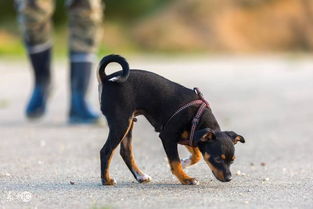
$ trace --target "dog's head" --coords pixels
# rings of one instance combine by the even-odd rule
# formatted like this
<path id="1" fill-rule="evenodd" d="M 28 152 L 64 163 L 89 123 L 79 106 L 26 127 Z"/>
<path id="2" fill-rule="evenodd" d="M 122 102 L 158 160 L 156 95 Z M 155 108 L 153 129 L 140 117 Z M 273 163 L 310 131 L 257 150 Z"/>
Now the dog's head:
<path id="1" fill-rule="evenodd" d="M 198 130 L 195 134 L 194 140 L 198 141 L 198 146 L 202 154 L 204 159 L 212 171 L 215 177 L 219 180 L 223 182 L 229 182 L 232 178 L 230 170 L 230 166 L 236 158 L 234 154 L 235 150 L 234 145 L 238 142 L 244 143 L 245 139 L 241 136 L 232 131 L 213 131 L 210 129 L 201 129 L 203 130 Z"/>

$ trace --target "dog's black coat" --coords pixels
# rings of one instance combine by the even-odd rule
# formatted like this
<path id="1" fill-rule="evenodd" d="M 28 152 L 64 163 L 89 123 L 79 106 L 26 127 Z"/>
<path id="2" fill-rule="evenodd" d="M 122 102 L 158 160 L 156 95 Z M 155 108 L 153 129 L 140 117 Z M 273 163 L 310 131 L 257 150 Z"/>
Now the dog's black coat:
<path id="1" fill-rule="evenodd" d="M 177 145 L 181 140 L 181 133 L 186 130 L 190 130 L 192 120 L 199 106 L 192 106 L 184 110 L 178 114 L 167 123 L 169 119 L 177 109 L 190 102 L 200 98 L 194 91 L 151 72 L 140 70 L 129 70 L 128 64 L 123 57 L 116 55 L 110 55 L 103 58 L 99 65 L 99 86 L 101 111 L 106 117 L 110 130 L 108 139 L 100 153 L 101 157 L 101 176 L 104 184 L 112 184 L 111 180 L 108 174 L 108 168 L 112 152 L 122 140 L 121 153 L 124 160 L 137 180 L 142 173 L 133 168 L 132 162 L 126 158 L 131 158 L 132 153 L 131 148 L 131 131 L 133 124 L 133 118 L 138 115 L 144 115 L 159 134 L 165 150 L 170 162 L 180 162 L 177 150 Z M 230 175 L 229 167 L 229 163 L 234 154 L 234 148 L 233 143 L 236 137 L 240 137 L 240 141 L 244 142 L 244 138 L 232 132 L 234 135 L 221 131 L 219 125 L 210 108 L 206 108 L 202 116 L 198 125 L 197 130 L 202 130 L 208 127 L 211 131 L 210 136 L 198 136 L 203 138 L 198 145 L 198 147 L 202 154 L 206 153 L 214 157 L 207 159 L 214 167 L 223 172 L 223 177 L 217 178 L 223 181 L 227 181 L 226 177 Z M 122 65 L 123 70 L 109 75 L 105 75 L 105 67 L 112 62 L 116 62 Z M 224 164 L 228 166 L 217 165 L 213 158 L 222 154 L 228 157 Z M 187 181 L 188 185 L 195 183 Z"/>

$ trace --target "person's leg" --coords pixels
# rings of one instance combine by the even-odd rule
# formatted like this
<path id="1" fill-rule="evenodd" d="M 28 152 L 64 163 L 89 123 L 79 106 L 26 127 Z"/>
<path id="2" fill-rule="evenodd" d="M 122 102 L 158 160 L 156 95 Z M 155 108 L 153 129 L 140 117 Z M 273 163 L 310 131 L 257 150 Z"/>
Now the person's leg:
<path id="1" fill-rule="evenodd" d="M 70 102 L 69 121 L 71 123 L 93 123 L 98 121 L 99 116 L 91 110 L 86 100 L 86 95 L 89 83 L 91 72 L 100 35 L 102 18 L 102 9 L 101 0 L 72 0 L 67 2 L 69 13 L 69 30 L 70 66 L 71 98 Z"/>
<path id="2" fill-rule="evenodd" d="M 15 0 L 18 13 L 18 19 L 26 49 L 32 66 L 34 77 L 34 86 L 32 94 L 26 108 L 26 116 L 29 118 L 38 118 L 44 114 L 46 107 L 46 102 L 48 97 L 51 77 L 51 71 L 50 73 L 51 63 L 51 16 L 54 9 L 54 2 L 51 0 L 42 1 L 38 0 Z"/>

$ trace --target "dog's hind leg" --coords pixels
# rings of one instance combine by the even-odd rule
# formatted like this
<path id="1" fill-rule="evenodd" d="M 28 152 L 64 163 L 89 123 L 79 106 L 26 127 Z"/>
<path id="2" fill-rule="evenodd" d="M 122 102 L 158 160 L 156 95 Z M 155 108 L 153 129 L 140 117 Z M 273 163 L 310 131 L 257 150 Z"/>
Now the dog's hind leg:
<path id="1" fill-rule="evenodd" d="M 105 185 L 112 185 L 116 184 L 116 181 L 110 177 L 109 173 L 109 169 L 110 163 L 112 156 L 114 150 L 127 135 L 132 125 L 132 118 L 131 116 L 129 120 L 121 120 L 117 118 L 112 117 L 112 118 L 108 117 L 110 118 L 107 118 L 110 129 L 107 141 L 106 142 L 102 148 L 100 152 L 101 174 L 102 184 Z"/>
<path id="2" fill-rule="evenodd" d="M 185 146 L 187 149 L 191 154 L 188 158 L 181 159 L 181 163 L 183 168 L 186 168 L 194 164 L 195 164 L 200 161 L 202 156 L 200 150 L 196 147 L 190 147 L 192 146 L 185 145 Z"/>
<path id="3" fill-rule="evenodd" d="M 124 161 L 131 172 L 134 176 L 136 180 L 140 183 L 146 183 L 151 181 L 151 177 L 143 173 L 138 167 L 135 161 L 135 160 L 132 148 L 132 130 L 134 123 L 133 121 L 130 127 L 130 128 L 130 129 L 125 137 L 122 141 L 120 147 L 120 153 Z"/>

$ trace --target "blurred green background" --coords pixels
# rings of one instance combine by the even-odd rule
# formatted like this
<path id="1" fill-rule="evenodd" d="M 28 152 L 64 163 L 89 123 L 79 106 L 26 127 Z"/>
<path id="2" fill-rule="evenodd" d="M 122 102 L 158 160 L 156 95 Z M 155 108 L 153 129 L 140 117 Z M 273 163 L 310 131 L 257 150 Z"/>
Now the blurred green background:
<path id="1" fill-rule="evenodd" d="M 112 52 L 119 53 L 174 53 L 178 54 L 185 53 L 239 54 L 278 53 L 311 53 L 313 48 L 313 0 L 308 0 L 106 0 L 105 3 L 103 31 L 99 54 Z M 16 21 L 16 14 L 13 0 L 6 1 L 0 0 L 0 56 L 19 56 L 25 53 L 20 40 L 19 30 Z M 56 9 L 54 17 L 55 27 L 55 53 L 59 56 L 65 56 L 67 48 L 65 49 L 67 32 L 66 26 L 67 22 L 66 11 L 64 5 L 64 0 L 56 0 Z"/>

